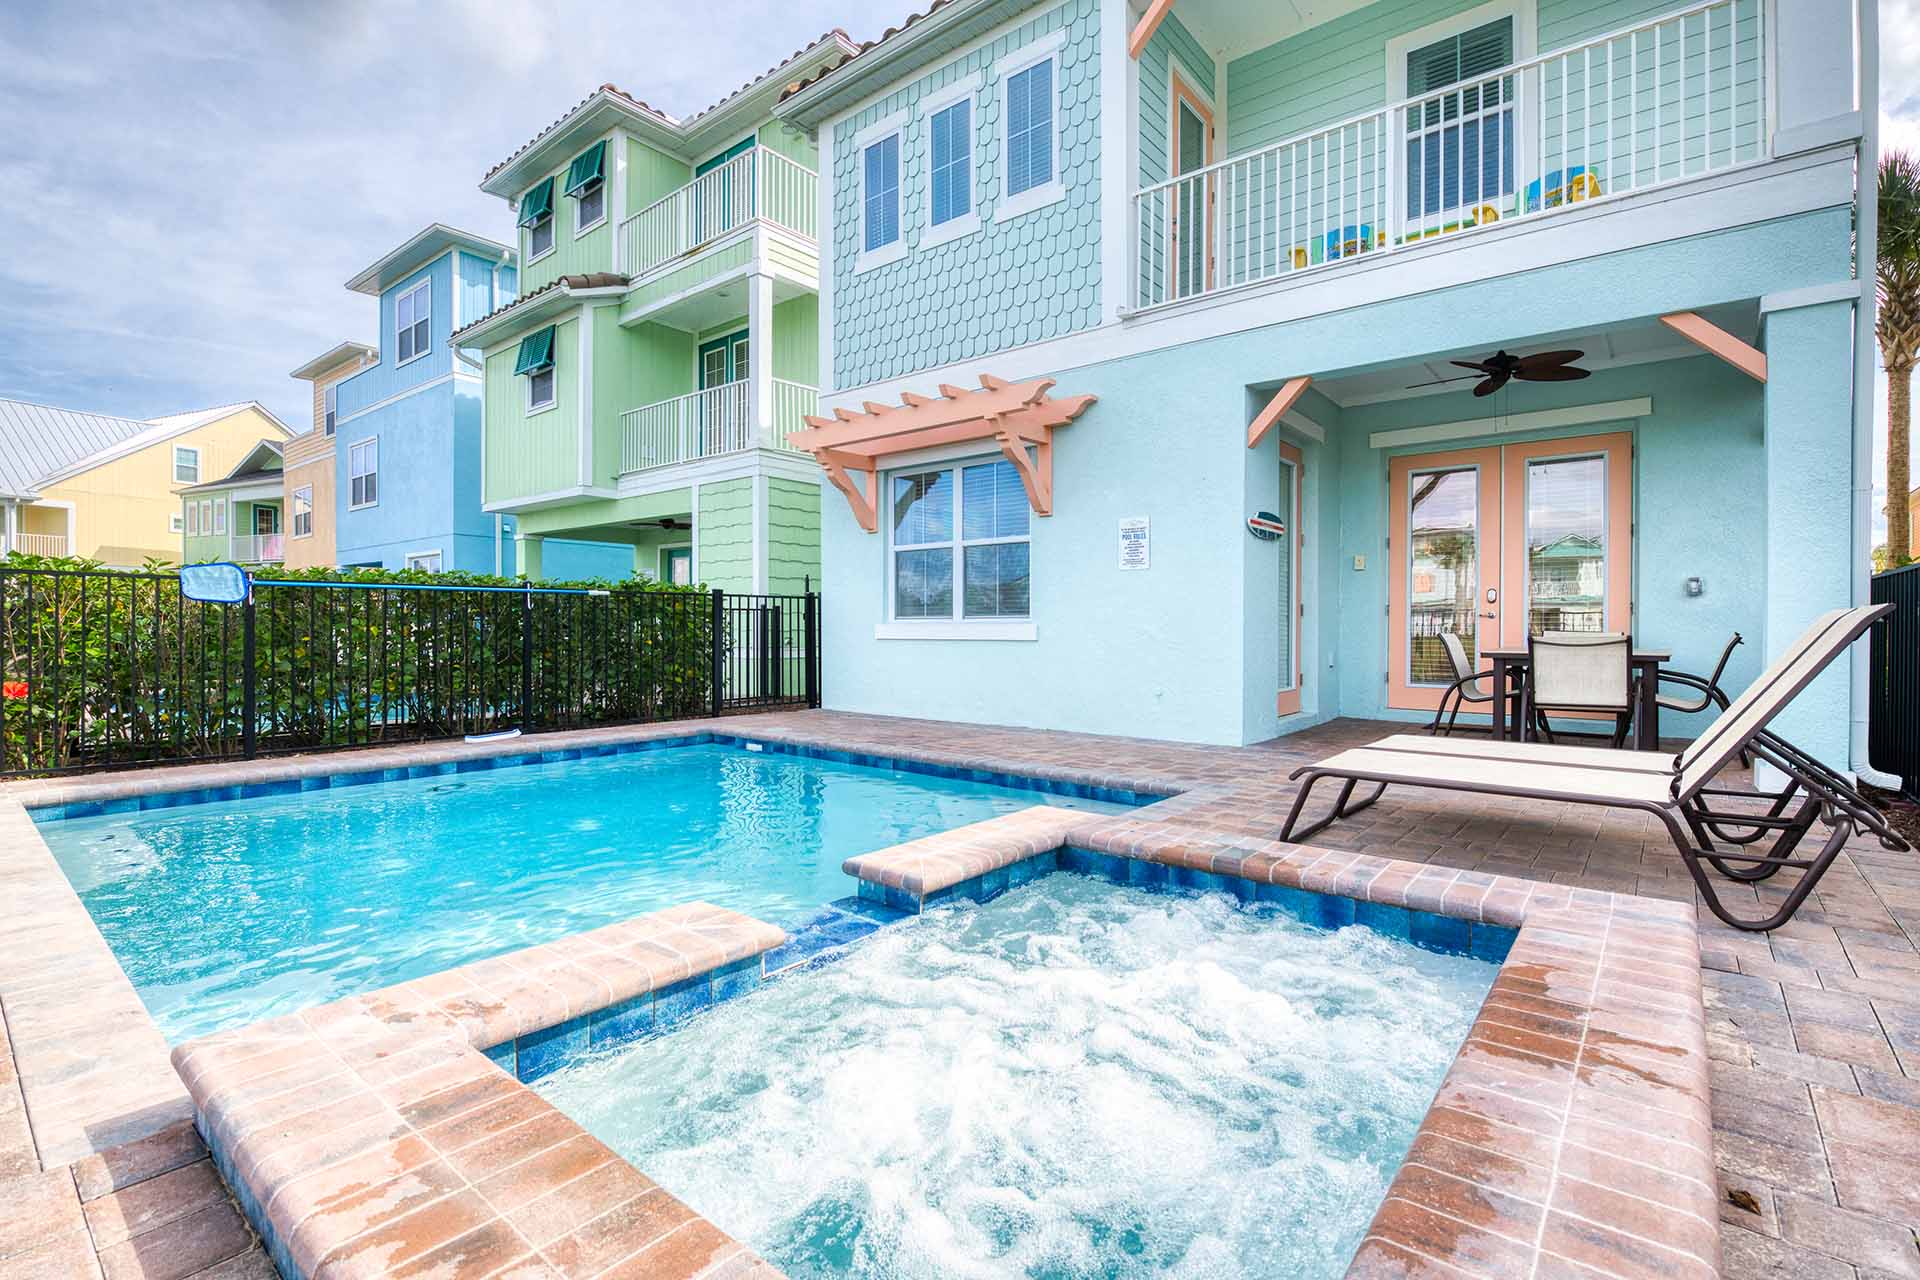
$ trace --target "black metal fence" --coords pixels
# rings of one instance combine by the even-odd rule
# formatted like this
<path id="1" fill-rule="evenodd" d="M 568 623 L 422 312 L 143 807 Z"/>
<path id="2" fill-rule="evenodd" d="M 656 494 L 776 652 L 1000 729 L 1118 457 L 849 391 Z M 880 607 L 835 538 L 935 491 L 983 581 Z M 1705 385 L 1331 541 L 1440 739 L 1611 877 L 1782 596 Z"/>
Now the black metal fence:
<path id="1" fill-rule="evenodd" d="M 530 731 L 642 722 L 819 703 L 819 595 L 737 595 L 628 584 L 605 590 L 354 582 L 257 582 L 248 604 L 206 604 L 183 598 L 176 574 L 0 567 L 0 776 L 260 756 L 524 729 Z"/>
<path id="2" fill-rule="evenodd" d="M 1869 756 L 1874 768 L 1903 777 L 1905 794 L 1920 800 L 1920 564 L 1875 575 L 1871 583 L 1871 602 L 1895 604 L 1895 612 L 1872 630 L 1869 723 Z"/>

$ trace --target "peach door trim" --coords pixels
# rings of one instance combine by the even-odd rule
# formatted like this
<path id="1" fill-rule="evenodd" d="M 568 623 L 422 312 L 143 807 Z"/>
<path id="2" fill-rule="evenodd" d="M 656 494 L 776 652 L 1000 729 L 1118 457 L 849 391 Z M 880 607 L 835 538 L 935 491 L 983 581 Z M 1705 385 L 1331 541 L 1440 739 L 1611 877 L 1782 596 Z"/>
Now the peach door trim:
<path id="1" fill-rule="evenodd" d="M 1302 516 L 1302 501 L 1304 494 L 1304 458 L 1300 449 L 1281 440 L 1278 445 L 1282 459 L 1292 464 L 1294 492 L 1290 508 L 1289 553 L 1295 557 L 1289 577 L 1292 597 L 1282 605 L 1291 610 L 1290 631 L 1295 670 L 1292 688 L 1279 691 L 1277 698 L 1277 713 L 1281 716 L 1296 714 L 1302 710 L 1303 672 L 1300 659 L 1301 649 L 1300 634 L 1303 622 L 1300 571 L 1304 558 L 1304 522 Z"/>
<path id="2" fill-rule="evenodd" d="M 1611 631 L 1631 631 L 1632 434 L 1625 432 L 1538 441 L 1504 446 L 1505 492 L 1503 515 L 1505 554 L 1501 579 L 1501 640 L 1507 647 L 1527 644 L 1526 549 L 1526 469 L 1530 462 L 1546 458 L 1599 454 L 1605 457 L 1606 511 L 1606 628 Z"/>
<path id="3" fill-rule="evenodd" d="M 1485 588 L 1501 582 L 1501 450 L 1495 446 L 1392 458 L 1390 462 L 1389 563 L 1388 706 L 1397 709 L 1436 710 L 1445 687 L 1414 685 L 1408 679 L 1408 657 L 1411 645 L 1407 582 L 1410 554 L 1408 523 L 1408 479 L 1416 471 L 1476 468 L 1478 484 L 1477 506 L 1479 551 L 1479 570 L 1474 599 L 1477 612 L 1503 612 L 1500 605 L 1489 606 L 1485 600 Z M 1497 619 L 1491 633 L 1500 634 Z"/>

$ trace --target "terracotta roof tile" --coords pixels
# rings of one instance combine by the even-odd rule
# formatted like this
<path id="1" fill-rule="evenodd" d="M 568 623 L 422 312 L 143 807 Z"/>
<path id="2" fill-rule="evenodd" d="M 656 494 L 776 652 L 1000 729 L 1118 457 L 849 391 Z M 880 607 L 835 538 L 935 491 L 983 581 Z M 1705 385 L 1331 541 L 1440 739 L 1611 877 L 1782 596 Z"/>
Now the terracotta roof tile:
<path id="1" fill-rule="evenodd" d="M 910 13 L 906 20 L 896 27 L 888 27 L 877 38 L 859 44 L 851 56 L 834 67 L 789 86 L 782 94 L 782 101 L 821 81 L 875 47 L 884 43 L 931 16 L 939 10 L 951 4 L 954 0 L 932 0 L 927 9 L 920 13 Z"/>

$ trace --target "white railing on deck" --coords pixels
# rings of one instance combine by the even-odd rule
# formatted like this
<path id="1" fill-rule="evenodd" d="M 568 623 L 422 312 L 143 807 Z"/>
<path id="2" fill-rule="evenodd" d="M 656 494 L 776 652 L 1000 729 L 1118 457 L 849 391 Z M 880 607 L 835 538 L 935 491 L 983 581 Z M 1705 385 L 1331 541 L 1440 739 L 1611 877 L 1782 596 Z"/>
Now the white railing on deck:
<path id="1" fill-rule="evenodd" d="M 1766 154 L 1767 93 L 1763 0 L 1711 0 L 1208 166 L 1135 194 L 1136 305 L 1150 307 L 1399 249 L 1430 238 L 1543 215 L 1758 160 Z"/>
<path id="2" fill-rule="evenodd" d="M 621 473 L 627 473 L 760 447 L 785 449 L 788 433 L 801 428 L 803 415 L 817 411 L 818 391 L 812 386 L 774 379 L 770 435 L 763 439 L 756 430 L 750 379 L 743 379 L 622 413 Z"/>
<path id="3" fill-rule="evenodd" d="M 243 563 L 258 563 L 279 561 L 283 559 L 284 535 L 280 533 L 264 534 L 236 534 L 233 539 L 233 554 L 236 561 Z"/>
<path id="4" fill-rule="evenodd" d="M 759 217 L 806 237 L 817 240 L 817 174 L 769 148 L 755 147 L 723 163 L 621 222 L 619 229 L 619 270 L 636 276 L 692 251 Z"/>
<path id="5" fill-rule="evenodd" d="M 67 537 L 63 534 L 49 534 L 21 532 L 13 537 L 13 549 L 25 554 L 50 557 L 64 557 L 67 553 Z"/>

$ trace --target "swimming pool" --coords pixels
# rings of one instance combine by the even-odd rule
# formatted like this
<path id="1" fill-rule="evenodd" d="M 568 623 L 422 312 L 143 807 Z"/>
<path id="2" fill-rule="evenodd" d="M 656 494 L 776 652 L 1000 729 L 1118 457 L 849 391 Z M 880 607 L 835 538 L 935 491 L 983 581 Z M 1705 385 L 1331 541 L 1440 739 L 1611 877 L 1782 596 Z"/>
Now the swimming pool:
<path id="1" fill-rule="evenodd" d="M 875 768 L 719 743 L 693 745 L 347 785 L 278 794 L 82 816 L 39 813 L 40 831 L 165 1035 L 175 1041 L 380 987 L 678 903 L 702 899 L 780 924 L 854 890 L 839 866 L 849 856 L 1041 803 L 1113 810 L 1121 805 L 916 772 Z"/>
<path id="2" fill-rule="evenodd" d="M 1059 872 L 977 907 L 935 911 L 872 936 L 837 964 L 779 978 L 670 1033 L 564 1067 L 534 1087 L 661 1185 L 794 1277 L 930 1277 L 1339 1276 L 1347 1265 L 1495 977 L 1496 963 L 1422 949 L 1359 924 L 1331 930 L 1221 893 L 1148 891 Z"/>

